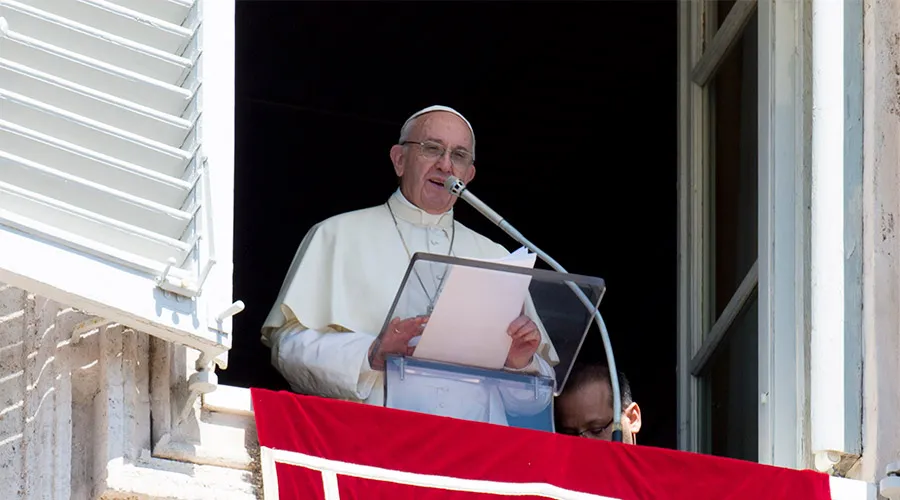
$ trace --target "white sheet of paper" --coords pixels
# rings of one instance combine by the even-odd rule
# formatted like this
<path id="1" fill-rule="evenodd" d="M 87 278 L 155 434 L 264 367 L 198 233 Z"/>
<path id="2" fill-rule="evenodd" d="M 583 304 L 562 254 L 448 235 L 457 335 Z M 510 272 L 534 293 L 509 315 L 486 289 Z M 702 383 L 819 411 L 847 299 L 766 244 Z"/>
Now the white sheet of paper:
<path id="1" fill-rule="evenodd" d="M 507 330 L 510 323 L 522 313 L 532 276 L 461 266 L 454 266 L 449 272 L 443 289 L 414 352 L 414 357 L 492 369 L 501 369 L 504 365 L 511 343 Z M 479 260 L 531 268 L 535 265 L 537 255 L 529 253 L 524 247 L 504 258 Z"/>

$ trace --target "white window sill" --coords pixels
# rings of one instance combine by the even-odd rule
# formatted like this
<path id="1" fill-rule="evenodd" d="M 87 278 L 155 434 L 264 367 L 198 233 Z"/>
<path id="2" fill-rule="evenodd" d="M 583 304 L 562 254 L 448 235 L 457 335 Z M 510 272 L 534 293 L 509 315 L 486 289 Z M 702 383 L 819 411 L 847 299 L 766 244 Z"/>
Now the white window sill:
<path id="1" fill-rule="evenodd" d="M 832 500 L 877 500 L 878 496 L 876 487 L 874 484 L 859 480 L 836 477 L 830 477 L 830 487 Z"/>

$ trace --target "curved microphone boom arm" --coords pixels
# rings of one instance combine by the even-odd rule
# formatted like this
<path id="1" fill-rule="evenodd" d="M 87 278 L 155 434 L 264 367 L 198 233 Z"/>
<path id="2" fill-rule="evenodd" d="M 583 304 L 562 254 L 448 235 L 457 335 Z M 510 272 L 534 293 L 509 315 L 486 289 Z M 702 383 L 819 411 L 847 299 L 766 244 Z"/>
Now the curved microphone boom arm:
<path id="1" fill-rule="evenodd" d="M 458 178 L 451 175 L 444 182 L 444 187 L 452 194 L 464 200 L 518 242 L 530 250 L 557 272 L 568 274 L 566 270 L 556 261 L 526 238 L 500 215 L 485 204 L 467 189 L 465 183 Z M 566 283 L 596 320 L 600 330 L 609 370 L 613 404 L 613 426 L 612 441 L 622 442 L 622 431 L 621 418 L 622 414 L 620 389 L 617 369 L 606 325 L 599 311 L 591 302 L 584 292 L 574 282 L 568 281 Z"/>

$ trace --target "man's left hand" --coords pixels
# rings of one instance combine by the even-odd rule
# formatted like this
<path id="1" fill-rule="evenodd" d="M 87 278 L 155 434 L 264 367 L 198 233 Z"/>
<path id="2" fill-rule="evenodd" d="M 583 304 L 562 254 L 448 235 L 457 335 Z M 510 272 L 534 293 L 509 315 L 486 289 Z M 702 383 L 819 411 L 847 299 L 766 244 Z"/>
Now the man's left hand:
<path id="1" fill-rule="evenodd" d="M 532 361 L 533 357 L 536 352 L 541 340 L 541 334 L 536 324 L 530 318 L 523 314 L 513 321 L 509 326 L 508 333 L 512 338 L 512 342 L 505 365 L 507 368 L 520 369 L 527 367 Z"/>

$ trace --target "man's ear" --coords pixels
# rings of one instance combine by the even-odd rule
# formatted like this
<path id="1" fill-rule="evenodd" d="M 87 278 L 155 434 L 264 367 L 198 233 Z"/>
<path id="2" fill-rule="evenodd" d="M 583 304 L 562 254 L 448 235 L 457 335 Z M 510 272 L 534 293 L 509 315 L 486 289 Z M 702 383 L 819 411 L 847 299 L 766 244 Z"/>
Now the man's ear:
<path id="1" fill-rule="evenodd" d="M 640 431 L 642 422 L 641 415 L 641 411 L 639 406 L 636 402 L 632 402 L 623 412 L 623 415 L 627 423 L 629 431 L 636 435 Z"/>
<path id="2" fill-rule="evenodd" d="M 403 159 L 404 153 L 403 146 L 399 145 L 394 145 L 390 150 L 390 157 L 394 167 L 395 173 L 397 177 L 402 177 L 404 170 L 404 164 Z"/>
<path id="3" fill-rule="evenodd" d="M 473 164 L 467 168 L 464 177 L 463 181 L 465 184 L 469 184 L 475 176 L 476 170 L 475 165 Z"/>

